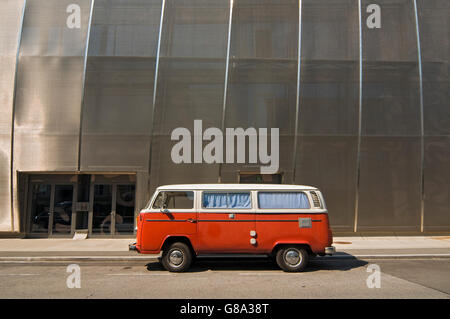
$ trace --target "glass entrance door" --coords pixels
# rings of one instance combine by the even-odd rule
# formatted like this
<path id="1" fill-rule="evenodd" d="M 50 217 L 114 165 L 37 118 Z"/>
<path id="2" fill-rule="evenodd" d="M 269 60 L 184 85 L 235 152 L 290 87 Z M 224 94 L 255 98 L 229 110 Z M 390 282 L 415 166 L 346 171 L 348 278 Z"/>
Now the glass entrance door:
<path id="1" fill-rule="evenodd" d="M 54 185 L 54 193 L 53 210 L 53 214 L 51 214 L 51 221 L 52 227 L 50 235 L 60 235 L 64 234 L 69 235 L 71 234 L 73 205 L 74 201 L 74 185 Z"/>
<path id="2" fill-rule="evenodd" d="M 48 237 L 63 235 L 70 236 L 72 225 L 72 213 L 73 211 L 75 184 L 32 183 L 30 187 L 31 194 L 30 207 L 30 215 L 28 232 L 34 235 L 40 235 Z"/>
<path id="3" fill-rule="evenodd" d="M 90 216 L 90 235 L 130 235 L 134 233 L 135 219 L 135 184 L 105 183 L 99 184 L 91 184 L 91 201 L 90 205 L 91 209 Z"/>
<path id="4" fill-rule="evenodd" d="M 33 184 L 31 187 L 31 204 L 30 221 L 29 232 L 36 234 L 44 234 L 48 235 L 49 230 L 50 212 L 51 195 L 52 191 L 52 186 L 48 184 Z"/>
<path id="5" fill-rule="evenodd" d="M 90 175 L 66 176 L 56 175 L 35 175 L 30 178 L 28 194 L 27 210 L 28 214 L 26 229 L 26 233 L 34 237 L 71 237 L 77 232 L 86 232 L 90 235 L 99 236 L 108 236 L 133 235 L 135 226 L 135 182 L 126 180 L 124 176 L 115 176 L 109 180 L 101 175 L 93 177 Z"/>

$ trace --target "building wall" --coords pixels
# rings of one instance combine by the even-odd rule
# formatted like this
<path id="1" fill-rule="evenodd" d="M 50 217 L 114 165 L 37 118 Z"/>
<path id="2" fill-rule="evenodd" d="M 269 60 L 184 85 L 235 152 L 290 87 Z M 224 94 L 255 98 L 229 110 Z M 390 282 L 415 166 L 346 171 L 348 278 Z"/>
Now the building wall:
<path id="1" fill-rule="evenodd" d="M 175 183 L 238 182 L 238 172 L 256 171 L 261 163 L 211 164 L 174 164 L 170 157 L 172 129 L 183 126 L 192 132 L 195 119 L 203 119 L 203 127 L 280 128 L 280 169 L 284 182 L 321 187 L 326 197 L 333 229 L 342 232 L 394 232 L 399 233 L 446 232 L 450 230 L 449 198 L 450 190 L 449 27 L 450 3 L 445 0 L 91 0 L 5 0 L 0 2 L 0 102 L 3 115 L 0 119 L 0 232 L 19 231 L 22 213 L 18 172 L 137 172 L 138 200 L 143 204 L 158 185 Z M 366 24 L 370 3 L 381 6 L 381 28 L 369 29 Z M 80 9 L 80 28 L 69 28 L 67 23 L 72 11 L 67 8 L 75 3 Z"/>

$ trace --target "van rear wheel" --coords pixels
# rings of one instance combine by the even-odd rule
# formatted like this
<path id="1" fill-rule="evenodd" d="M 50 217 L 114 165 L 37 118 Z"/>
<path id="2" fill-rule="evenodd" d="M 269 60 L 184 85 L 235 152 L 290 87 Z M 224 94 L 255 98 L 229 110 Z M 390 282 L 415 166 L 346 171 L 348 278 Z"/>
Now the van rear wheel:
<path id="1" fill-rule="evenodd" d="M 190 266 L 192 262 L 192 255 L 191 251 L 187 245 L 181 242 L 177 242 L 170 245 L 169 248 L 164 250 L 162 256 L 161 263 L 165 269 L 171 272 L 183 272 L 187 270 Z"/>
<path id="2" fill-rule="evenodd" d="M 299 272 L 304 270 L 308 262 L 308 258 L 309 256 L 307 251 L 303 248 L 296 246 L 286 246 L 288 247 L 283 247 L 278 250 L 276 256 L 276 261 L 279 267 L 283 270 L 287 272 Z"/>

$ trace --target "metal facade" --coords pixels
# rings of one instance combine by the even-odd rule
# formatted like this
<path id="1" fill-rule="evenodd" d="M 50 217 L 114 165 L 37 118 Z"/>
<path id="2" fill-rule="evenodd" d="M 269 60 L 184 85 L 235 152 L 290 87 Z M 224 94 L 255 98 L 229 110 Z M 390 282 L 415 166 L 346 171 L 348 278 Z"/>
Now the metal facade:
<path id="1" fill-rule="evenodd" d="M 325 193 L 333 230 L 343 232 L 364 232 L 425 233 L 450 231 L 450 51 L 450 2 L 445 0 L 79 0 L 2 0 L 0 4 L 0 103 L 2 110 L 0 126 L 0 233 L 17 232 L 23 230 L 21 183 L 26 182 L 21 173 L 136 173 L 137 206 L 142 206 L 156 187 L 163 184 L 184 183 L 239 182 L 239 172 L 257 171 L 259 164 L 174 164 L 170 159 L 171 131 L 178 127 L 192 128 L 195 119 L 203 119 L 203 127 L 280 128 L 280 170 L 283 182 L 318 186 Z M 367 9 L 373 2 L 381 7 L 381 28 L 370 29 L 366 23 L 370 13 Z M 80 7 L 80 27 L 68 28 L 71 4 Z"/>

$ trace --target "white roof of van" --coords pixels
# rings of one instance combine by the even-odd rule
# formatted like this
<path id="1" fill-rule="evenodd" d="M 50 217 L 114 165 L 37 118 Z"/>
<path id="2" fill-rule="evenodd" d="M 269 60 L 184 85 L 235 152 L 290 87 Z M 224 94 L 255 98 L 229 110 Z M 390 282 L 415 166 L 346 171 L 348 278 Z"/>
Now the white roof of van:
<path id="1" fill-rule="evenodd" d="M 278 184 L 243 184 L 221 183 L 215 184 L 184 184 L 166 185 L 158 187 L 159 190 L 317 190 L 316 187 L 300 185 Z"/>

